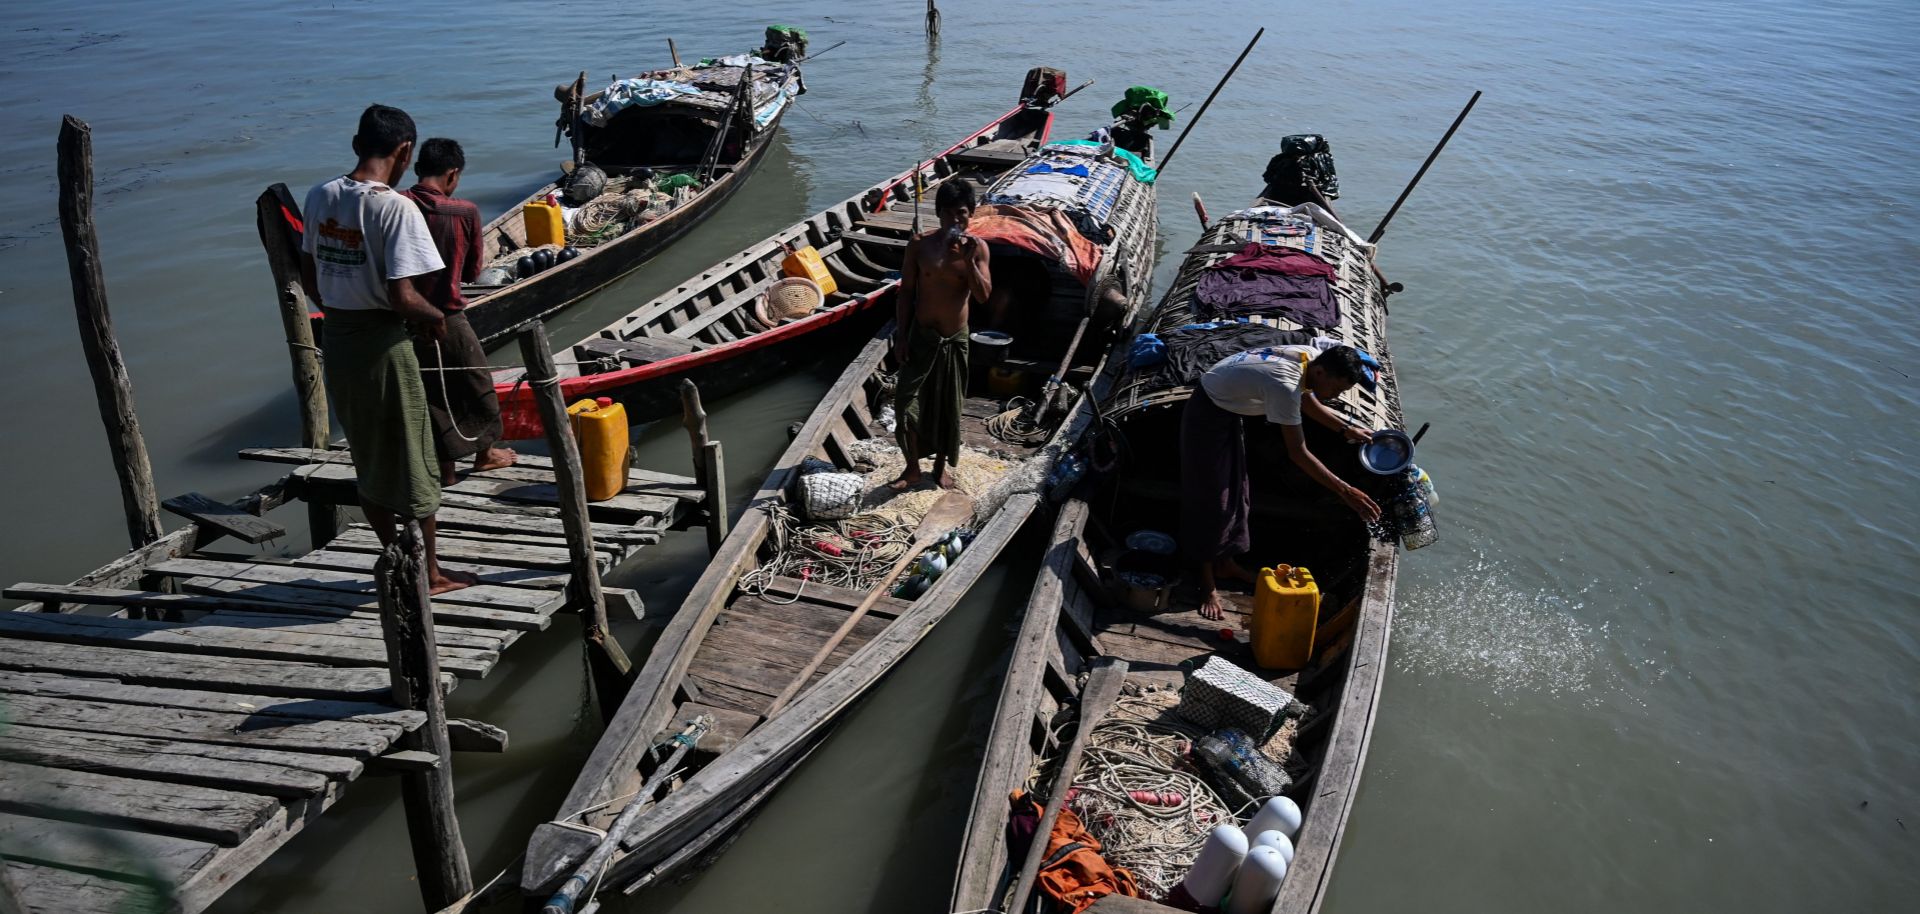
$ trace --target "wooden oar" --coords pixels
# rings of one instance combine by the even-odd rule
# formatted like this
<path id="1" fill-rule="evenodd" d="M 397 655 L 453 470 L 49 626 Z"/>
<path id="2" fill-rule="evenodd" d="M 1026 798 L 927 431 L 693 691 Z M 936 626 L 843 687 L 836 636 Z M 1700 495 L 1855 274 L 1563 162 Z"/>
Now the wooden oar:
<path id="1" fill-rule="evenodd" d="M 1050 833 L 1063 808 L 1091 732 L 1117 699 L 1128 668 L 1127 661 L 1104 657 L 1107 662 L 1094 668 L 1082 693 L 1076 735 L 1055 776 L 1053 793 L 1039 822 L 1021 870 L 1011 904 L 1003 910 L 1011 912 L 1024 911 L 1037 878 L 1037 873 L 1044 856 Z"/>
<path id="2" fill-rule="evenodd" d="M 910 547 L 863 600 L 762 715 L 762 719 L 772 717 L 801 690 L 812 675 L 886 592 L 898 575 L 926 549 L 972 517 L 973 503 L 971 498 L 959 491 L 948 491 L 920 520 Z"/>

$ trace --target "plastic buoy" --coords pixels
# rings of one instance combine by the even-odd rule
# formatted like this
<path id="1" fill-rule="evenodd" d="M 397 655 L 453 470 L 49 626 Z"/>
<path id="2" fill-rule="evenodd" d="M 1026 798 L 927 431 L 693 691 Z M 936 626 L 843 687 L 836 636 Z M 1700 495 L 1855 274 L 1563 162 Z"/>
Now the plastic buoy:
<path id="1" fill-rule="evenodd" d="M 1246 830 L 1249 834 L 1257 835 L 1268 830 L 1276 830 L 1291 838 L 1297 834 L 1302 822 L 1302 812 L 1294 801 L 1284 796 L 1275 796 L 1268 799 L 1248 823 Z"/>
<path id="2" fill-rule="evenodd" d="M 1287 861 L 1277 849 L 1265 846 L 1257 846 L 1249 851 L 1237 874 L 1227 909 L 1228 914 L 1262 914 L 1270 909 L 1278 895 L 1288 867 Z"/>
<path id="3" fill-rule="evenodd" d="M 1248 854 L 1248 838 L 1237 826 L 1222 825 L 1213 828 L 1189 871 L 1175 891 L 1176 895 L 1182 893 L 1201 906 L 1217 907 L 1233 881 L 1235 874 Z"/>
<path id="4" fill-rule="evenodd" d="M 1253 846 L 1271 846 L 1280 852 L 1290 866 L 1296 852 L 1291 840 L 1278 830 L 1268 830 L 1256 834 L 1253 840 Z"/>

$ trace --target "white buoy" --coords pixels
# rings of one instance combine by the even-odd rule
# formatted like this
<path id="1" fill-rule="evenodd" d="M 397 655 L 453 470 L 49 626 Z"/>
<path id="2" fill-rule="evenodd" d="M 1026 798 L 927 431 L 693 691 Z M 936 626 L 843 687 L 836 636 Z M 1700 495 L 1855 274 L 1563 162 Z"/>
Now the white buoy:
<path id="1" fill-rule="evenodd" d="M 1256 846 L 1249 851 L 1235 878 L 1232 893 L 1227 910 L 1228 914 L 1263 914 L 1270 909 L 1279 892 L 1287 871 L 1287 862 L 1277 849 L 1267 846 Z"/>
<path id="2" fill-rule="evenodd" d="M 1284 834 L 1277 830 L 1269 830 L 1258 833 L 1251 842 L 1254 847 L 1269 846 L 1279 851 L 1290 866 L 1293 861 L 1295 850 L 1291 840 Z"/>
<path id="3" fill-rule="evenodd" d="M 1298 831 L 1302 822 L 1302 813 L 1295 801 L 1283 796 L 1276 796 L 1268 799 L 1258 812 L 1252 818 L 1245 829 L 1246 833 L 1256 835 L 1268 830 L 1277 830 L 1291 839 Z"/>
<path id="4" fill-rule="evenodd" d="M 1195 901 L 1207 907 L 1217 907 L 1233 882 L 1235 874 L 1248 854 L 1248 839 L 1242 830 L 1232 825 L 1219 825 L 1212 830 L 1179 888 Z"/>

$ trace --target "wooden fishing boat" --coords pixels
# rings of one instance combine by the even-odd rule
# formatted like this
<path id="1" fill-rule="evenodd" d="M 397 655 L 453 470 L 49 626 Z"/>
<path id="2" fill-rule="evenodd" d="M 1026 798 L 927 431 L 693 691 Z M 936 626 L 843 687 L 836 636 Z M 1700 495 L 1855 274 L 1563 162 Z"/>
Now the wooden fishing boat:
<path id="1" fill-rule="evenodd" d="M 939 153 L 729 257 L 574 344 L 560 359 L 562 390 L 568 403 L 584 397 L 610 397 L 622 402 L 635 422 L 677 412 L 679 379 L 693 379 L 709 399 L 739 390 L 781 372 L 796 344 L 817 346 L 838 330 L 855 340 L 891 315 L 892 296 L 906 245 L 916 228 L 935 226 L 929 188 L 945 180 L 963 180 L 983 189 L 1034 153 L 1050 134 L 1058 91 L 1036 88 L 1031 78 L 1017 105 Z M 785 319 L 765 311 L 768 292 L 785 278 L 781 264 L 798 249 L 814 248 L 836 286 L 808 315 L 790 311 Z M 540 432 L 530 391 L 509 379 L 496 386 L 509 438 L 539 437 Z"/>
<path id="2" fill-rule="evenodd" d="M 820 582 L 830 561 L 794 563 L 795 549 L 866 556 L 880 548 L 851 531 L 830 550 L 820 544 L 838 535 L 791 521 L 812 503 L 806 492 L 821 472 L 857 472 L 878 452 L 896 462 L 869 469 L 860 506 L 839 532 L 928 491 L 893 495 L 873 481 L 898 475 L 898 450 L 891 447 L 891 325 L 880 329 L 810 415 L 662 636 L 555 819 L 537 830 L 529 843 L 522 889 L 543 895 L 565 881 L 584 889 L 591 883 L 633 891 L 686 869 L 741 825 L 848 709 L 944 618 L 1028 517 L 1066 450 L 1094 423 L 1093 400 L 1116 378 L 1120 340 L 1144 310 L 1154 254 L 1155 189 L 1118 158 L 1096 150 L 1084 159 L 1095 179 L 1117 170 L 1127 177 L 1104 210 L 1104 242 L 1050 260 L 1023 246 L 1033 240 L 977 214 L 971 230 L 990 245 L 995 285 L 1004 279 L 1021 316 L 1006 364 L 1045 366 L 1045 370 L 1002 374 L 1023 387 L 992 394 L 978 378 L 966 401 L 958 484 L 975 498 L 970 528 L 978 532 L 960 555 L 927 586 L 924 572 L 858 619 L 866 584 L 843 588 Z M 712 725 L 682 762 L 661 762 L 650 752 L 703 714 Z M 1022 186 L 1018 178 L 1053 156 L 1084 155 L 1074 146 L 1047 146 L 988 188 L 987 200 Z M 981 208 L 990 214 L 1021 210 L 1036 224 L 1049 224 L 1053 205 L 1030 202 Z M 673 787 L 655 803 L 653 780 L 678 764 Z M 1048 418 L 1011 400 L 1058 403 Z M 932 181 L 970 180 L 974 172 L 959 168 Z M 808 660 L 825 652 L 825 662 L 810 676 Z M 901 509 L 903 527 L 923 505 Z M 578 878 L 588 860 L 597 880 Z M 836 630 L 850 632 L 843 644 L 831 641 Z"/>
<path id="3" fill-rule="evenodd" d="M 1159 366 L 1128 370 L 1103 406 L 1104 453 L 1116 463 L 1063 505 L 1016 641 L 975 792 L 951 900 L 954 911 L 1010 911 L 1033 870 L 1025 848 L 1010 852 L 1007 838 L 1013 792 L 1025 791 L 1042 804 L 1074 785 L 1071 803 L 1114 866 L 1165 866 L 1157 872 L 1134 871 L 1141 884 L 1177 882 L 1212 824 L 1195 815 L 1189 829 L 1149 850 L 1105 830 L 1114 810 L 1144 801 L 1087 788 L 1102 766 L 1068 750 L 1073 730 L 1099 723 L 1104 696 L 1089 697 L 1090 671 L 1118 663 L 1129 717 L 1114 713 L 1108 719 L 1143 721 L 1187 740 L 1203 732 L 1173 712 L 1184 671 L 1215 655 L 1289 691 L 1311 711 L 1267 745 L 1294 778 L 1287 794 L 1305 810 L 1293 858 L 1273 913 L 1306 914 L 1320 907 L 1366 756 L 1387 651 L 1398 547 L 1373 535 L 1357 516 L 1292 466 L 1275 425 L 1247 422 L 1248 465 L 1253 476 L 1252 561 L 1308 567 L 1318 579 L 1323 599 L 1312 663 L 1298 670 L 1260 669 L 1249 646 L 1222 634 L 1247 629 L 1252 596 L 1230 592 L 1228 619 L 1213 622 L 1198 615 L 1198 594 L 1171 587 L 1160 604 L 1127 571 L 1138 566 L 1127 539 L 1140 530 L 1173 530 L 1179 513 L 1180 415 L 1195 387 L 1178 372 Z M 1385 336 L 1385 300 L 1369 267 L 1371 247 L 1320 210 L 1245 210 L 1215 222 L 1185 259 L 1177 280 L 1143 328 L 1159 334 L 1207 319 L 1196 312 L 1196 288 L 1209 267 L 1249 240 L 1315 250 L 1336 267 L 1339 324 L 1312 330 L 1368 350 L 1383 364 L 1377 392 L 1354 388 L 1333 406 L 1369 428 L 1398 428 L 1401 418 L 1394 368 Z M 1386 478 L 1359 471 L 1356 448 L 1312 422 L 1306 423 L 1309 446 L 1336 473 L 1387 506 Z M 1107 896 L 1091 910 L 1140 914 L 1175 910 L 1151 900 Z M 1280 329 L 1302 330 L 1300 323 L 1269 312 L 1250 319 Z M 1312 226 L 1305 234 L 1275 234 L 1277 212 L 1298 232 L 1302 218 Z M 1063 782 L 1059 769 L 1076 757 L 1085 762 Z"/>
<path id="4" fill-rule="evenodd" d="M 566 172 L 510 208 L 483 228 L 483 271 L 462 288 L 469 302 L 467 315 L 482 343 L 493 343 L 524 322 L 550 316 L 635 269 L 711 215 L 741 187 L 761 161 L 785 112 L 804 89 L 800 67 L 805 55 L 804 42 L 796 48 L 766 49 L 705 64 L 657 70 L 618 80 L 598 92 L 586 94 L 584 72 L 574 84 L 555 90 L 562 108 L 559 129 L 569 137 L 574 151 Z M 518 260 L 541 248 L 529 239 L 526 206 L 550 199 L 561 202 L 568 220 L 564 243 L 579 255 L 523 278 L 517 275 Z M 607 177 L 606 196 L 581 208 L 566 202 L 570 174 L 590 164 Z M 580 220 L 598 216 L 590 231 Z"/>

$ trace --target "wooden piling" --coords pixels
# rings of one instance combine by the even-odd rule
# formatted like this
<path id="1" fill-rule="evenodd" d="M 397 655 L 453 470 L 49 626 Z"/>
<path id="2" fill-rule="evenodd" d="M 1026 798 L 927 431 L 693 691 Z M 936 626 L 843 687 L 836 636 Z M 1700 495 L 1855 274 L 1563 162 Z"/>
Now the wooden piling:
<path id="1" fill-rule="evenodd" d="M 633 668 L 610 629 L 589 518 L 582 461 L 577 441 L 571 430 L 545 325 L 535 320 L 520 334 L 519 341 L 528 381 L 533 390 L 545 431 L 555 472 L 558 498 L 570 560 L 572 600 L 580 607 L 595 685 L 604 713 L 610 717 L 624 698 Z"/>
<path id="2" fill-rule="evenodd" d="M 100 252 L 92 214 L 93 186 L 90 129 L 86 123 L 68 114 L 63 120 L 58 142 L 59 213 L 67 254 L 82 345 L 91 374 L 120 485 L 131 544 L 136 549 L 158 540 L 162 534 L 159 503 L 150 462 L 135 412 L 130 378 L 114 335 L 106 297 Z"/>
<path id="3" fill-rule="evenodd" d="M 264 191 L 256 201 L 257 230 L 263 245 L 275 285 L 277 301 L 291 361 L 296 400 L 300 408 L 302 446 L 315 449 L 327 449 L 330 437 L 330 419 L 324 386 L 323 367 L 310 316 L 312 309 L 300 281 L 299 239 L 288 223 L 288 215 L 298 219 L 299 212 L 283 213 L 280 195 L 285 185 L 275 185 Z M 308 505 L 308 520 L 314 548 L 321 548 L 339 532 L 337 506 L 312 501 Z"/>
<path id="4" fill-rule="evenodd" d="M 423 547 L 417 522 L 407 521 L 375 565 L 383 630 L 391 672 L 394 703 L 400 707 L 425 712 L 427 722 L 395 743 L 402 749 L 427 753 L 437 758 L 437 764 L 425 770 L 409 771 L 400 774 L 404 803 L 419 885 L 427 910 L 436 912 L 472 892 L 473 883 L 456 813 L 451 770 L 451 748 L 443 699 Z"/>
<path id="5" fill-rule="evenodd" d="M 691 379 L 683 379 L 680 388 L 683 410 L 683 424 L 689 434 L 695 480 L 703 487 L 708 517 L 706 528 L 710 553 L 717 554 L 728 533 L 729 525 L 725 486 L 724 460 L 720 442 L 710 439 L 706 414 L 696 385 Z"/>

